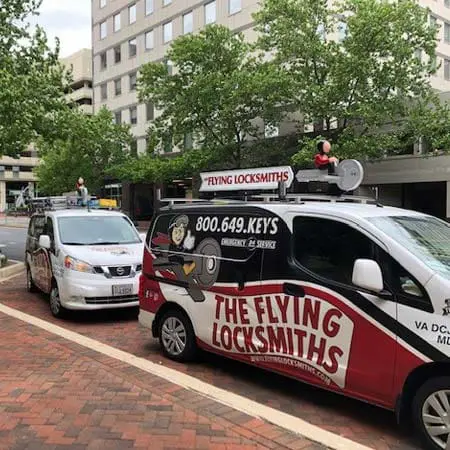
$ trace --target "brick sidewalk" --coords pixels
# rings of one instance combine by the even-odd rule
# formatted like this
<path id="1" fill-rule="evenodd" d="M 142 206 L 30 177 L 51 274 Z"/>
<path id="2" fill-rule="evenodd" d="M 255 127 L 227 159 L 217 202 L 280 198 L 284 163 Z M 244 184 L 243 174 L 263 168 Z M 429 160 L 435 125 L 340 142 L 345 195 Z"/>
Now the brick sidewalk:
<path id="1" fill-rule="evenodd" d="M 121 449 L 136 448 L 156 450 L 206 449 L 229 450 L 283 449 L 324 450 L 325 448 L 284 430 L 227 407 L 114 359 L 102 355 L 6 315 L 0 313 L 0 449 L 10 450 L 103 449 Z"/>

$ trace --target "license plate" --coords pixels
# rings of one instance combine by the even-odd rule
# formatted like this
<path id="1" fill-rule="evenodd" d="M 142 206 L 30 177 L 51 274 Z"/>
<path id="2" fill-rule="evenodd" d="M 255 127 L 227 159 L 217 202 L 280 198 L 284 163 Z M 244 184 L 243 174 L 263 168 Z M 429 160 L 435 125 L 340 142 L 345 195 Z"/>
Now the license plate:
<path id="1" fill-rule="evenodd" d="M 132 295 L 133 291 L 133 285 L 131 284 L 129 285 L 113 285 L 112 288 L 112 295 L 115 296 Z"/>

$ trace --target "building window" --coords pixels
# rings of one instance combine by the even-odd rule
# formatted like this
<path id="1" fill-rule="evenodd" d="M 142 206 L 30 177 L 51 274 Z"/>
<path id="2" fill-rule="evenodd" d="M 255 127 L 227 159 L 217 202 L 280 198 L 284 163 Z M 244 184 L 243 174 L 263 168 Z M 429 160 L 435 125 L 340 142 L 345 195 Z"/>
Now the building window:
<path id="1" fill-rule="evenodd" d="M 415 56 L 418 61 L 421 62 L 422 60 L 422 50 L 420 49 L 416 49 L 414 53 Z"/>
<path id="2" fill-rule="evenodd" d="M 185 34 L 192 33 L 193 29 L 193 13 L 192 11 L 183 15 L 183 34 Z"/>
<path id="3" fill-rule="evenodd" d="M 205 5 L 205 25 L 211 24 L 215 22 L 216 20 L 216 2 L 215 0 Z"/>
<path id="4" fill-rule="evenodd" d="M 107 98 L 107 84 L 105 83 L 100 86 L 101 96 L 101 100 L 106 100 Z"/>
<path id="5" fill-rule="evenodd" d="M 135 106 L 129 108 L 130 116 L 130 123 L 133 125 L 137 124 L 137 107 Z"/>
<path id="6" fill-rule="evenodd" d="M 100 39 L 105 39 L 107 35 L 107 22 L 105 21 L 101 23 L 100 24 Z"/>
<path id="7" fill-rule="evenodd" d="M 187 133 L 184 135 L 183 146 L 184 150 L 191 150 L 193 147 L 193 138 L 192 133 Z"/>
<path id="8" fill-rule="evenodd" d="M 231 15 L 240 12 L 242 8 L 242 0 L 229 0 L 229 14 Z"/>
<path id="9" fill-rule="evenodd" d="M 100 54 L 100 66 L 101 70 L 103 70 L 107 68 L 107 54 L 108 53 L 104 52 Z"/>
<path id="10" fill-rule="evenodd" d="M 137 139 L 133 139 L 133 140 L 130 147 L 130 154 L 133 156 L 137 156 Z"/>
<path id="11" fill-rule="evenodd" d="M 166 6 L 172 3 L 172 0 L 163 0 L 163 6 Z"/>
<path id="12" fill-rule="evenodd" d="M 162 142 L 163 152 L 166 153 L 171 153 L 173 148 L 172 136 L 170 134 L 166 133 L 166 134 L 163 138 Z"/>
<path id="13" fill-rule="evenodd" d="M 450 60 L 448 59 L 444 59 L 444 76 L 445 80 L 450 81 Z"/>
<path id="14" fill-rule="evenodd" d="M 172 39 L 172 22 L 168 22 L 163 25 L 163 42 L 166 43 L 170 42 Z"/>
<path id="15" fill-rule="evenodd" d="M 119 13 L 115 15 L 114 15 L 113 19 L 114 29 L 115 32 L 119 31 L 121 28 L 121 14 Z"/>
<path id="16" fill-rule="evenodd" d="M 444 5 L 449 8 L 450 8 L 450 0 L 444 0 Z"/>
<path id="17" fill-rule="evenodd" d="M 173 73 L 173 64 L 171 60 L 166 60 L 165 63 L 167 70 L 168 75 L 172 75 Z"/>
<path id="18" fill-rule="evenodd" d="M 134 5 L 129 6 L 128 10 L 129 14 L 129 24 L 132 24 L 136 22 L 136 4 L 132 4 Z"/>
<path id="19" fill-rule="evenodd" d="M 437 29 L 437 18 L 435 16 L 431 15 L 430 14 L 429 20 L 430 24 L 432 27 L 436 27 Z"/>
<path id="20" fill-rule="evenodd" d="M 114 48 L 114 60 L 116 64 L 121 62 L 121 47 L 120 45 Z"/>
<path id="21" fill-rule="evenodd" d="M 146 117 L 147 121 L 150 121 L 154 119 L 154 107 L 153 103 L 147 103 L 146 106 Z"/>
<path id="22" fill-rule="evenodd" d="M 146 15 L 152 14 L 154 10 L 154 0 L 145 0 L 145 11 Z"/>
<path id="23" fill-rule="evenodd" d="M 346 38 L 347 34 L 347 23 L 343 22 L 339 22 L 338 25 L 337 30 L 338 28 L 338 39 L 341 43 Z"/>
<path id="24" fill-rule="evenodd" d="M 445 22 L 444 27 L 444 40 L 446 43 L 450 43 L 450 23 Z"/>
<path id="25" fill-rule="evenodd" d="M 136 56 L 137 51 L 136 38 L 133 38 L 128 41 L 129 54 L 129 58 Z"/>
<path id="26" fill-rule="evenodd" d="M 106 0 L 100 0 L 100 8 L 104 8 L 106 5 Z"/>
<path id="27" fill-rule="evenodd" d="M 145 47 L 148 51 L 149 50 L 154 48 L 154 32 L 155 31 L 151 30 L 145 33 Z"/>
<path id="28" fill-rule="evenodd" d="M 121 124 L 122 119 L 122 115 L 121 111 L 117 111 L 117 113 L 116 111 L 114 115 L 115 117 L 115 123 L 117 124 Z"/>
<path id="29" fill-rule="evenodd" d="M 130 74 L 129 77 L 129 81 L 130 91 L 132 91 L 136 90 L 137 84 L 137 75 L 135 71 L 134 73 Z"/>
<path id="30" fill-rule="evenodd" d="M 114 81 L 115 90 L 115 94 L 116 96 L 121 95 L 122 91 L 121 86 L 121 78 L 119 78 Z"/>
<path id="31" fill-rule="evenodd" d="M 266 123 L 265 126 L 264 132 L 265 134 L 265 138 L 271 138 L 279 136 L 279 127 L 278 125 Z"/>

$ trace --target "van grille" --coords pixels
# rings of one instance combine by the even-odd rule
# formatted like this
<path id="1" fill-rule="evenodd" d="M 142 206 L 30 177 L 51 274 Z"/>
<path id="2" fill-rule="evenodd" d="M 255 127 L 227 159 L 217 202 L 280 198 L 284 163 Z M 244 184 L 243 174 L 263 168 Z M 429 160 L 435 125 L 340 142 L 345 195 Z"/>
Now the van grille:
<path id="1" fill-rule="evenodd" d="M 86 304 L 109 304 L 126 303 L 130 303 L 135 302 L 139 300 L 138 296 L 131 296 L 127 295 L 129 296 L 106 297 L 93 297 L 85 298 Z"/>
<path id="2" fill-rule="evenodd" d="M 112 277 L 127 277 L 130 275 L 131 271 L 131 266 L 117 266 L 113 267 L 108 267 L 108 269 Z"/>

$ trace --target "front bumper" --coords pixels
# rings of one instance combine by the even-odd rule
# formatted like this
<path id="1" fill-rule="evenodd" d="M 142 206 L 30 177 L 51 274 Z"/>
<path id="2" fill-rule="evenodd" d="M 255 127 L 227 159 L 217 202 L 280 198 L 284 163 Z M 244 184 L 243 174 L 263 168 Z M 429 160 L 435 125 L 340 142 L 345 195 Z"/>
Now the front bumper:
<path id="1" fill-rule="evenodd" d="M 65 308 L 71 310 L 92 310 L 111 309 L 133 307 L 139 306 L 138 292 L 139 284 L 139 279 L 138 275 L 133 277 L 117 278 L 108 279 L 101 275 L 87 274 L 80 274 L 66 271 L 61 279 L 58 280 L 58 284 L 61 304 Z M 113 296 L 113 286 L 124 286 L 131 285 L 131 292 L 124 295 Z"/>

